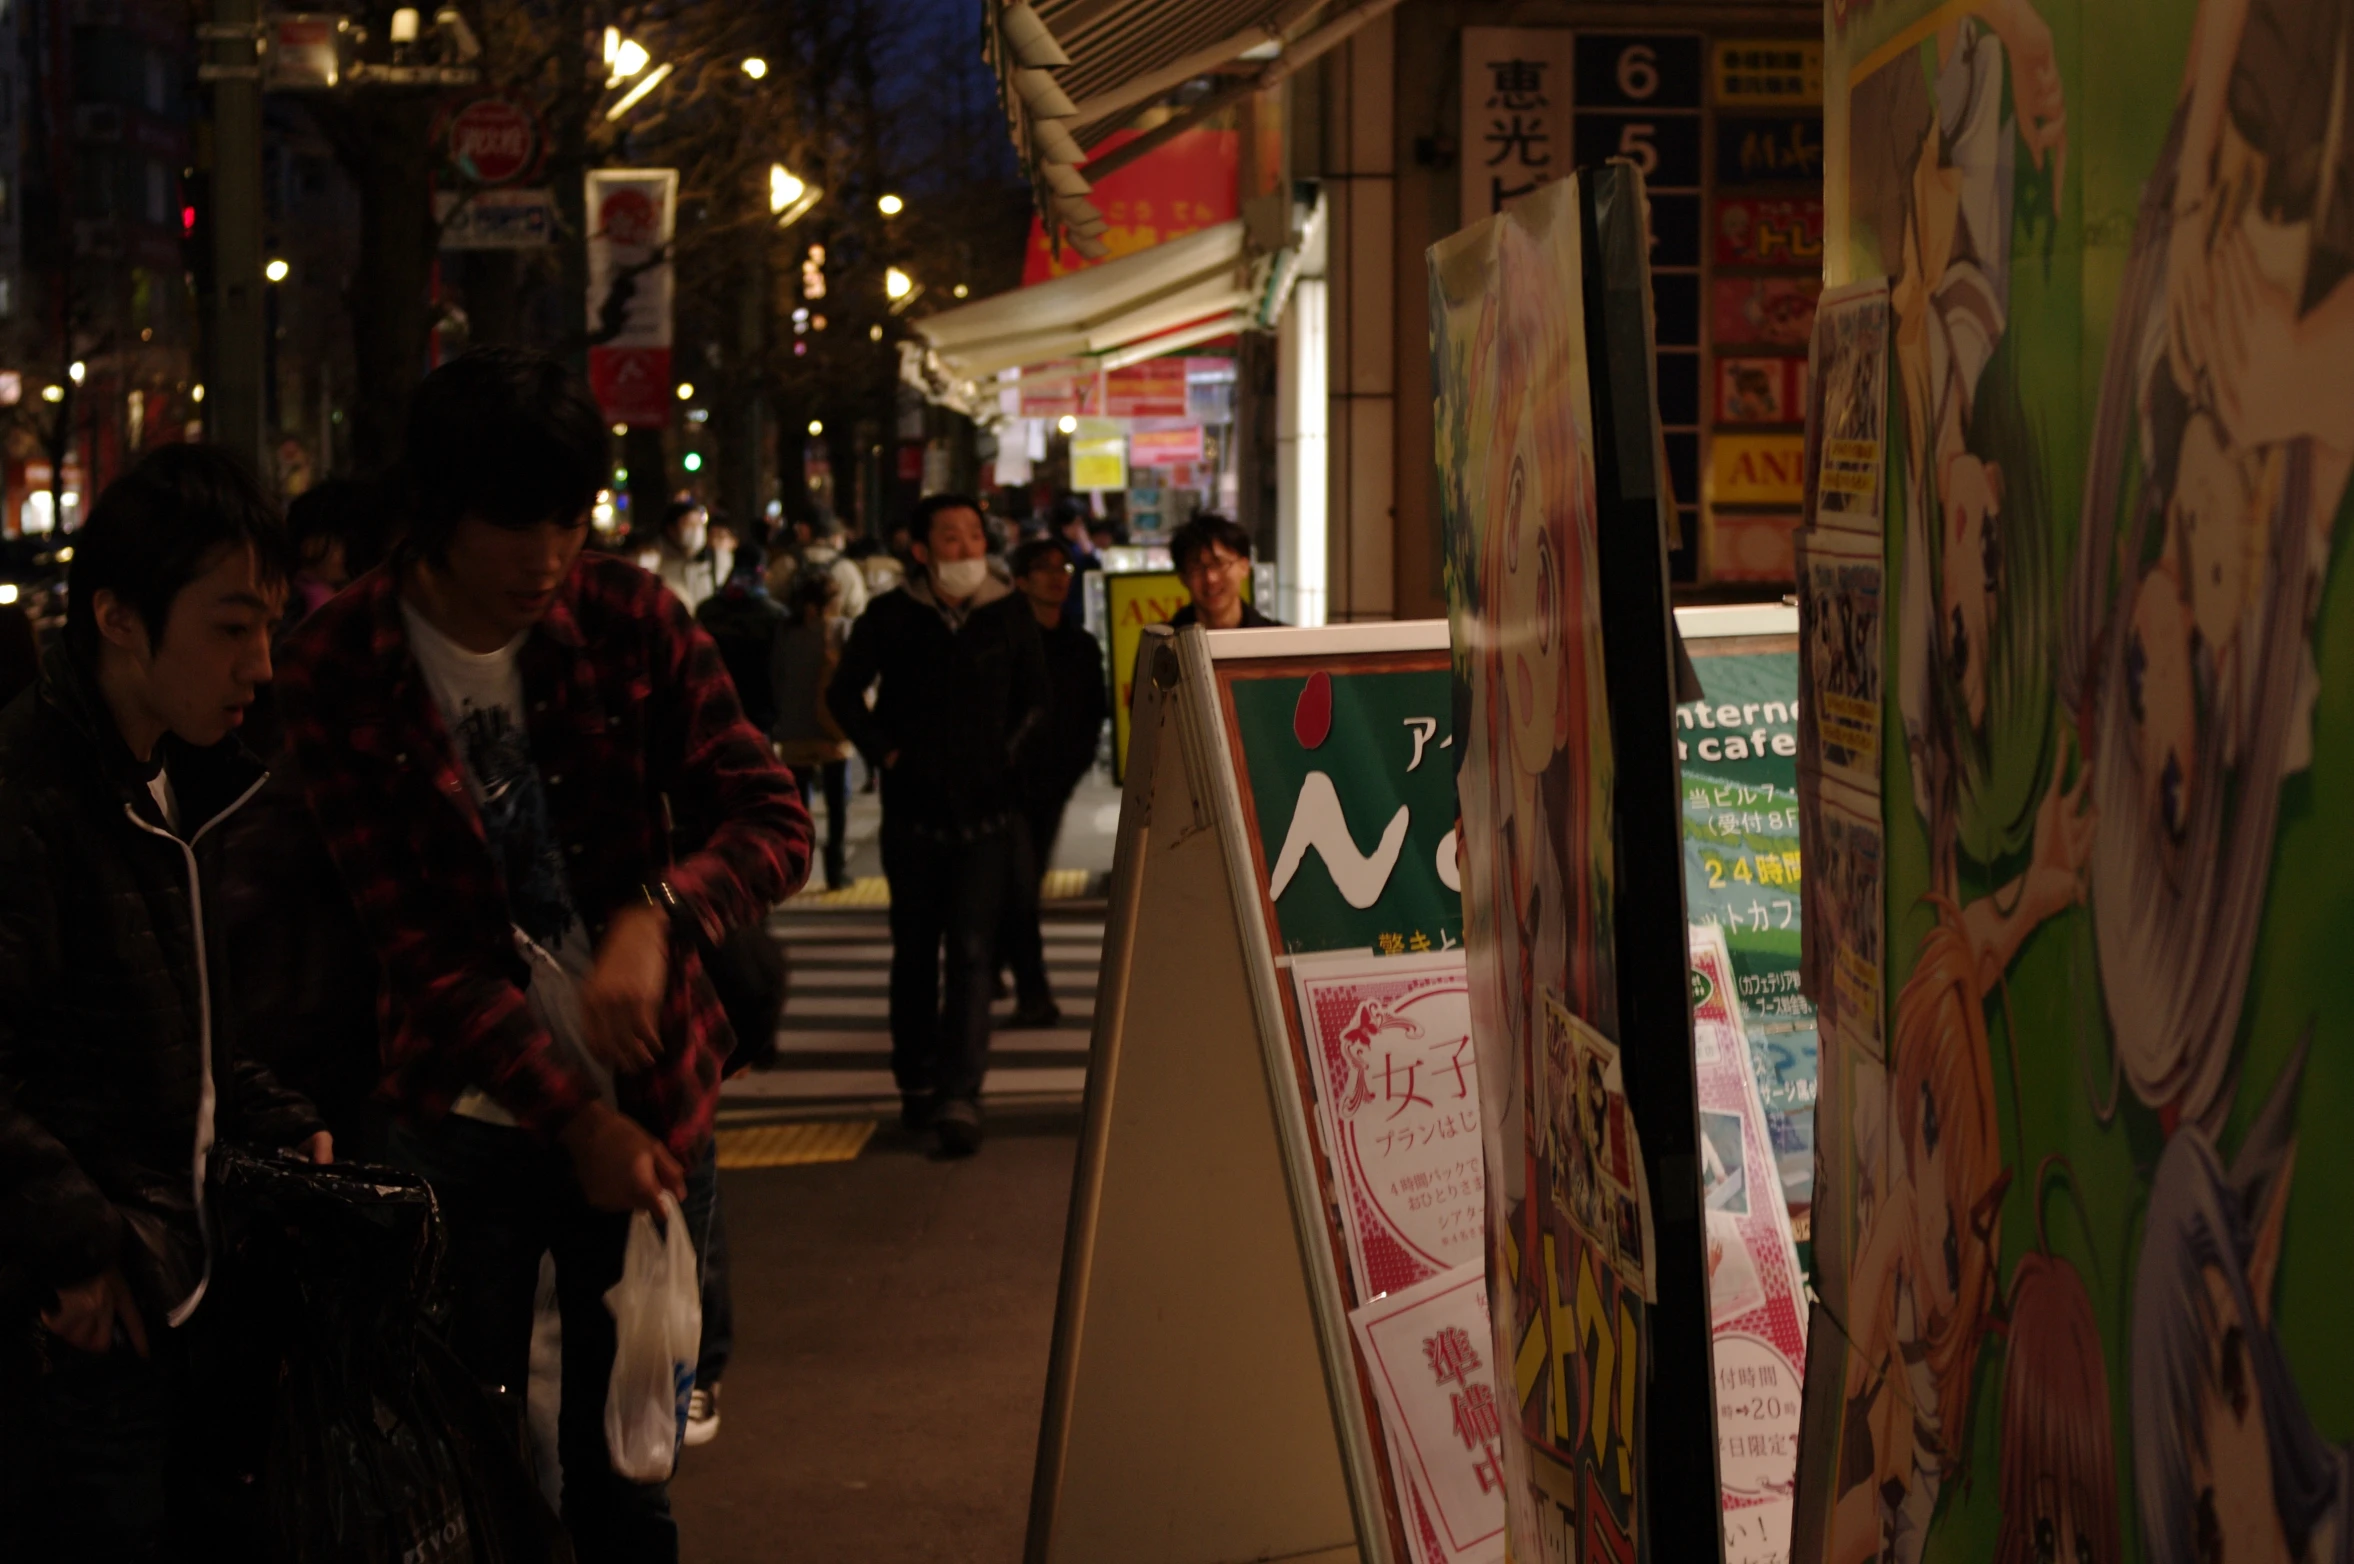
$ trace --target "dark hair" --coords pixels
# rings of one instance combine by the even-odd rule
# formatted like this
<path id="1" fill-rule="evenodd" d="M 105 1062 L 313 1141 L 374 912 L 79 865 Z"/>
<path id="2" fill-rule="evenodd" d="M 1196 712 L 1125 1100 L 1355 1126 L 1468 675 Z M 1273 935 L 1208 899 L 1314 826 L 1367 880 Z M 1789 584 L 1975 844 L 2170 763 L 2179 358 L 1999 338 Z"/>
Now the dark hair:
<path id="1" fill-rule="evenodd" d="M 970 496 L 954 493 L 941 493 L 925 497 L 916 505 L 907 525 L 911 542 L 920 542 L 929 545 L 935 520 L 940 514 L 953 509 L 968 509 L 983 518 L 984 530 L 988 531 L 986 517 L 978 501 Z"/>
<path id="2" fill-rule="evenodd" d="M 660 526 L 660 534 L 667 537 L 682 520 L 698 511 L 708 510 L 700 501 L 692 499 L 675 499 L 665 507 Z"/>
<path id="3" fill-rule="evenodd" d="M 314 539 L 342 543 L 346 572 L 355 579 L 381 562 L 391 548 L 401 526 L 391 497 L 379 483 L 350 479 L 331 479 L 312 486 L 287 504 L 284 522 L 297 563 L 305 558 Z"/>
<path id="4" fill-rule="evenodd" d="M 1169 544 L 1174 564 L 1180 572 L 1187 569 L 1192 559 L 1213 546 L 1223 547 L 1247 562 L 1253 558 L 1253 542 L 1249 532 L 1233 520 L 1214 512 L 1201 512 L 1172 534 Z"/>
<path id="5" fill-rule="evenodd" d="M 839 585 L 828 571 L 818 566 L 805 566 L 795 573 L 788 586 L 785 605 L 795 618 L 802 618 L 812 609 L 823 610 L 839 593 Z"/>
<path id="6" fill-rule="evenodd" d="M 413 510 L 407 546 L 428 561 L 440 561 L 462 517 L 470 515 L 514 531 L 583 514 L 602 485 L 610 463 L 606 422 L 585 381 L 556 359 L 532 349 L 493 346 L 468 352 L 428 374 L 414 394 L 408 418 L 405 467 Z"/>
<path id="7" fill-rule="evenodd" d="M 283 583 L 291 575 L 292 549 L 278 512 L 246 465 L 222 447 L 177 444 L 161 447 L 144 456 L 101 494 L 87 521 L 74 536 L 68 594 L 67 643 L 72 654 L 87 667 L 95 663 L 100 638 L 94 600 L 99 591 L 111 591 L 138 613 L 153 646 L 160 647 L 173 600 L 227 550 L 251 548 L 264 581 Z"/>
<path id="8" fill-rule="evenodd" d="M 768 556 L 767 549 L 758 541 L 742 540 L 731 557 L 730 580 L 748 578 L 763 579 Z"/>
<path id="9" fill-rule="evenodd" d="M 1023 542 L 1011 555 L 1009 565 L 1012 575 L 1018 579 L 1036 568 L 1044 560 L 1051 558 L 1067 566 L 1072 561 L 1065 543 L 1050 537 L 1042 537 Z"/>

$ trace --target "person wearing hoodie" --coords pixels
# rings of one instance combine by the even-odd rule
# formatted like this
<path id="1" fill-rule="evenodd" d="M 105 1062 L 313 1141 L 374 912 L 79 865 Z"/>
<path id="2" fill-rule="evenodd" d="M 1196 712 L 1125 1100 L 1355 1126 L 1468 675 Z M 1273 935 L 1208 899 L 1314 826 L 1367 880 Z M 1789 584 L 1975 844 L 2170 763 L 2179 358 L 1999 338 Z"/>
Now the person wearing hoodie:
<path id="1" fill-rule="evenodd" d="M 999 919 L 1018 836 L 1021 763 L 1046 721 L 1048 681 L 1039 628 L 1026 599 L 991 567 L 988 533 L 978 504 L 968 496 L 943 494 L 921 501 L 907 529 L 912 569 L 903 585 L 876 598 L 856 622 L 826 695 L 834 720 L 881 777 L 883 854 L 893 943 L 890 1001 L 893 1069 L 909 1129 L 935 1128 L 944 1152 L 961 1156 L 977 1149 L 981 1134 L 979 1100 L 988 1058 L 990 985 Z"/>

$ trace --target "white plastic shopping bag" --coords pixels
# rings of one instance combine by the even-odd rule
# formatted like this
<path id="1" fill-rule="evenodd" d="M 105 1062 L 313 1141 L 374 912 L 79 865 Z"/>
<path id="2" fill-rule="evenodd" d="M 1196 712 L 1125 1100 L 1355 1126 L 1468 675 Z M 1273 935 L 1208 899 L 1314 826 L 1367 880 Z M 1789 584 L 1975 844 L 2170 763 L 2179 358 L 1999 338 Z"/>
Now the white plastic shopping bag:
<path id="1" fill-rule="evenodd" d="M 633 1216 L 625 1253 L 622 1277 L 604 1296 L 616 1324 L 617 1345 L 606 1401 L 606 1436 L 614 1471 L 628 1480 L 650 1483 L 668 1480 L 676 1464 L 699 1352 L 701 1315 L 696 1256 L 678 1203 L 666 1193 L 662 1200 L 662 1231 L 643 1210 Z"/>

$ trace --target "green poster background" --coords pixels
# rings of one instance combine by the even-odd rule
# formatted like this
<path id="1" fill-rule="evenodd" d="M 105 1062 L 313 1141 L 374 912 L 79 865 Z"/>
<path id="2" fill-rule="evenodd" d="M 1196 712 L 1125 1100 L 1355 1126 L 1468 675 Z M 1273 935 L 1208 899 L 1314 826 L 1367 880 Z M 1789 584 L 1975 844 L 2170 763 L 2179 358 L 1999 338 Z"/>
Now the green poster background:
<path id="1" fill-rule="evenodd" d="M 1817 1044 L 1814 1008 L 1799 989 L 1801 888 L 1797 810 L 1796 711 L 1798 676 L 1796 650 L 1710 655 L 1705 642 L 1689 643 L 1705 699 L 1680 705 L 1677 712 L 1685 830 L 1686 897 L 1691 921 L 1725 929 L 1741 1011 L 1786 1200 L 1802 1223 L 1813 1185 Z"/>
<path id="2" fill-rule="evenodd" d="M 1986 1560 L 2049 1520 L 2060 1556 L 2098 1564 L 2339 1552 L 2354 1525 L 2354 1361 L 2342 1257 L 2354 1190 L 2332 1134 L 2354 1111 L 2354 1053 L 2344 992 L 2354 893 L 2337 801 L 2354 789 L 2354 603 L 2343 562 L 2343 396 L 2322 377 L 2354 358 L 2331 200 L 2354 166 L 2347 93 L 2354 23 L 2345 4 L 2090 0 L 1970 5 L 1833 4 L 1827 54 L 1831 284 L 1889 274 L 1900 356 L 1887 454 L 1884 823 L 1891 1070 L 1929 1044 L 1905 1019 L 1905 995 L 1932 993 L 1931 950 L 1942 924 L 2000 917 L 2038 866 L 2038 803 L 2088 777 L 2080 817 L 2111 833 L 2207 783 L 2238 817 L 2253 787 L 2209 760 L 2187 782 L 2158 780 L 2171 675 L 2190 686 L 2186 725 L 2196 744 L 2245 706 L 2309 734 L 2310 750 L 2275 781 L 2278 820 L 2245 851 L 2255 952 L 2223 1035 L 2228 1070 L 2206 1121 L 2121 1081 L 2118 1006 L 2132 1006 L 2132 902 L 2093 858 L 2081 898 L 2039 912 L 2017 944 L 1975 947 L 1991 985 L 1964 1017 L 1984 1052 L 1942 1083 L 1941 1127 L 1967 1126 L 1968 1073 L 1983 1069 L 1994 1160 L 1966 1167 L 1954 1140 L 1928 1160 L 1879 1066 L 1825 1044 L 1826 1095 L 1844 1115 L 1817 1128 L 1849 1151 L 1850 1187 L 1816 1194 L 1817 1253 L 1828 1208 L 1842 1209 L 1854 1296 L 1813 1345 L 1864 1365 L 1808 1403 L 1807 1444 L 1817 1478 L 1834 1478 L 1872 1438 L 1855 1396 L 1880 1366 L 1934 1350 L 1959 1369 L 1929 1437 L 1899 1455 L 1916 1513 L 1899 1518 L 1843 1479 L 1800 1497 L 1835 1559 Z M 1963 456 L 2000 467 L 2000 508 L 1943 562 L 1946 532 L 1907 530 L 1912 510 L 1953 528 L 1968 473 L 1925 415 L 1928 386 L 1903 372 L 1902 349 L 1965 297 L 1997 300 L 1984 370 L 1960 400 Z M 2208 619 L 2179 677 L 2155 658 L 2213 583 L 2189 563 L 2310 558 L 2306 593 L 2237 623 L 2244 638 L 2286 621 L 2312 674 L 2249 672 L 2235 689 L 2216 672 L 2227 647 Z M 2322 492 L 2309 519 L 2267 489 L 2239 508 L 2170 485 L 2199 420 L 2221 428 L 2236 470 Z M 2016 659 L 1977 717 L 1958 682 L 1912 712 L 1932 720 L 1907 744 L 1906 659 L 1950 669 L 1957 621 L 1980 657 Z M 1941 179 L 1958 186 L 1967 244 L 1944 251 L 1932 303 L 1920 301 L 1919 212 Z M 1962 1294 L 1932 1325 L 1865 1283 L 1891 1276 L 1939 1303 L 1947 1233 Z M 2204 1264 L 2180 1270 L 2191 1187 L 2219 1187 Z M 1974 761 L 1986 769 L 1974 808 L 1939 803 L 1947 782 Z M 2192 848 L 2160 850 L 2167 887 L 2193 882 L 2207 860 Z M 2000 72 L 1976 99 L 1961 67 L 1972 47 L 1998 50 Z M 2169 159 L 2197 123 L 2220 125 L 2217 154 Z M 1898 1235 L 1875 1230 L 1924 1188 L 1936 1191 Z M 2103 788 L 2148 753 L 2148 790 Z M 2065 1292 L 2085 1337 L 2061 1332 L 2049 1302 Z M 2278 1475 L 2296 1468 L 2326 1474 L 2298 1498 Z M 2221 963 L 2222 930 L 2181 965 Z M 2279 1088 L 2285 1139 L 2258 1121 Z M 2083 1413 L 2068 1387 L 2091 1386 L 2105 1415 Z M 2274 546 L 2312 523 L 2309 555 Z M 2064 151 L 2039 110 L 2064 106 Z M 2119 633 L 2133 660 L 2098 661 Z M 1908 568 L 1932 589 L 1905 601 Z"/>
<path id="3" fill-rule="evenodd" d="M 1263 863 L 1271 873 L 1283 850 L 1303 786 L 1311 772 L 1325 772 L 1337 790 L 1350 835 L 1361 853 L 1371 853 L 1400 807 L 1410 811 L 1405 839 L 1377 901 L 1362 910 L 1347 903 L 1318 852 L 1311 850 L 1275 903 L 1279 948 L 1284 954 L 1359 949 L 1391 954 L 1458 948 L 1464 935 L 1461 896 L 1440 879 L 1437 866 L 1440 847 L 1454 828 L 1456 811 L 1449 674 L 1444 666 L 1421 670 L 1330 673 L 1332 712 L 1329 734 L 1312 750 L 1295 733 L 1295 717 L 1308 676 L 1233 677 L 1230 687 Z"/>

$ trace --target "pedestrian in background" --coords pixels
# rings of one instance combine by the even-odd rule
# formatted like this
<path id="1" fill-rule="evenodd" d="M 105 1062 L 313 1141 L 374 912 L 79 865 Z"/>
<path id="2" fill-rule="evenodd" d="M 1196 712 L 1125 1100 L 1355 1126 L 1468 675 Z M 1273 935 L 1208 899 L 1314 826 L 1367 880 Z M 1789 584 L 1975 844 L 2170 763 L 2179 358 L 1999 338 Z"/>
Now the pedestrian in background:
<path id="1" fill-rule="evenodd" d="M 826 813 L 823 861 L 827 889 L 839 889 L 846 881 L 847 773 L 852 746 L 827 705 L 826 694 L 850 630 L 849 621 L 841 614 L 841 582 L 830 569 L 805 569 L 788 585 L 787 618 L 774 643 L 771 683 L 778 703 L 771 731 L 779 755 L 797 779 L 805 807 L 815 811 L 817 794 L 822 790 Z"/>
<path id="2" fill-rule="evenodd" d="M 1173 561 L 1192 599 L 1169 620 L 1174 628 L 1198 623 L 1212 629 L 1278 627 L 1280 622 L 1258 611 L 1244 594 L 1251 572 L 1253 545 L 1248 531 L 1222 514 L 1201 512 L 1172 535 L 1170 545 Z"/>
<path id="3" fill-rule="evenodd" d="M 1044 967 L 1041 887 L 1071 794 L 1094 764 L 1107 711 L 1106 668 L 1101 646 L 1088 631 L 1067 621 L 1062 613 L 1074 587 L 1074 570 L 1065 544 L 1051 536 L 1025 543 L 1015 550 L 1010 561 L 1013 580 L 1039 626 L 1049 690 L 1046 719 L 1039 739 L 1025 753 L 1019 775 L 1021 833 L 1000 944 L 1000 960 L 1013 971 L 1017 1006 L 1009 1028 L 1046 1028 L 1061 1020 Z"/>
<path id="4" fill-rule="evenodd" d="M 381 484 L 359 480 L 333 479 L 311 486 L 287 505 L 286 526 L 298 558 L 285 613 L 288 626 L 296 623 L 350 583 L 380 563 L 389 550 L 397 532 L 397 511 Z"/>
<path id="5" fill-rule="evenodd" d="M 854 620 L 863 610 L 871 594 L 866 573 L 858 561 L 846 553 L 844 524 L 829 512 L 793 521 L 795 544 L 792 554 L 772 561 L 770 590 L 781 599 L 789 595 L 790 581 L 804 570 L 814 568 L 830 575 L 838 587 L 837 616 Z"/>
<path id="6" fill-rule="evenodd" d="M 604 1295 L 620 1278 L 631 1210 L 655 1211 L 716 1179 L 712 1132 L 719 1077 L 736 1040 L 703 969 L 707 954 L 799 887 L 808 870 L 808 818 L 765 738 L 745 722 L 719 652 L 670 592 L 624 561 L 583 553 L 590 504 L 608 469 L 605 420 L 582 379 L 543 354 L 504 348 L 467 353 L 431 373 L 413 395 L 406 442 L 413 512 L 394 565 L 326 604 L 290 637 L 283 660 L 285 720 L 313 812 L 375 946 L 386 987 L 383 1094 L 394 1109 L 389 1158 L 431 1180 L 448 1225 L 452 1347 L 485 1385 L 525 1385 L 540 1257 L 553 1254 L 563 1341 L 559 1433 L 565 1522 L 582 1561 L 676 1561 L 680 1549 L 666 1484 L 632 1484 L 613 1472 L 603 1421 L 616 1335 Z"/>
<path id="7" fill-rule="evenodd" d="M 213 1408 L 191 1391 L 191 1334 L 236 1327 L 200 1310 L 214 1271 L 213 1227 L 205 1216 L 207 1155 L 218 1140 L 301 1149 L 314 1163 L 332 1160 L 332 1139 L 309 1104 L 248 1057 L 219 981 L 223 929 L 211 896 L 221 874 L 221 825 L 259 789 L 264 770 L 235 736 L 245 710 L 272 675 L 271 639 L 293 558 L 283 528 L 253 478 L 225 451 L 174 444 L 145 457 L 103 494 L 76 536 L 65 642 L 47 653 L 38 685 L 0 713 L 0 1558 L 155 1559 L 193 1539 L 219 1545 L 221 1519 L 194 1479 L 210 1462 Z"/>
<path id="8" fill-rule="evenodd" d="M 743 544 L 732 552 L 734 572 L 719 592 L 695 609 L 695 619 L 719 647 L 747 721 L 766 734 L 776 723 L 778 705 L 771 675 L 777 639 L 788 623 L 786 611 L 771 598 L 766 582 L 765 551 L 757 544 Z"/>
<path id="9" fill-rule="evenodd" d="M 708 512 L 698 500 L 682 499 L 671 502 L 665 511 L 654 552 L 653 571 L 691 613 L 716 592 L 720 582 L 708 551 L 710 541 Z"/>
<path id="10" fill-rule="evenodd" d="M 982 1131 L 979 1101 L 987 1068 L 990 976 L 996 961 L 997 928 L 1018 835 L 1020 762 L 1046 716 L 1047 681 L 1037 622 L 1027 602 L 992 571 L 983 515 L 970 497 L 937 494 L 919 504 L 907 532 L 912 570 L 904 586 L 875 600 L 855 623 L 827 696 L 835 720 L 882 778 L 882 848 L 893 942 L 890 1007 L 894 1070 L 907 1127 L 935 1126 L 943 1152 L 961 1156 L 977 1149 Z"/>

